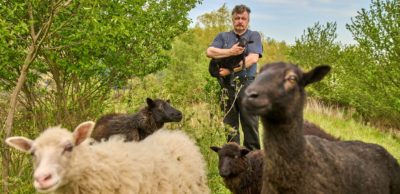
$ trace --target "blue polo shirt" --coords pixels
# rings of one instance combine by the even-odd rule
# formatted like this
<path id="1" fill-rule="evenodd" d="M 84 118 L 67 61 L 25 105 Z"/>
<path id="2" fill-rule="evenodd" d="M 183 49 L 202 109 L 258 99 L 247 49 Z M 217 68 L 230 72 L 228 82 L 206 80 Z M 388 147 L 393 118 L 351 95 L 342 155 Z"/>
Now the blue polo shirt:
<path id="1" fill-rule="evenodd" d="M 263 49 L 260 34 L 256 31 L 252 31 L 248 29 L 247 30 L 242 36 L 243 37 L 250 41 L 254 42 L 248 45 L 245 51 L 244 51 L 246 56 L 250 53 L 254 53 L 259 54 L 260 59 L 262 56 Z M 219 33 L 213 41 L 211 45 L 212 47 L 225 49 L 230 48 L 236 43 L 237 43 L 238 39 L 235 34 L 233 30 L 232 31 Z M 257 69 L 257 62 L 250 67 L 246 69 L 247 75 L 247 77 L 255 77 Z M 240 72 L 235 72 L 234 76 L 244 77 L 244 71 L 238 71 Z"/>

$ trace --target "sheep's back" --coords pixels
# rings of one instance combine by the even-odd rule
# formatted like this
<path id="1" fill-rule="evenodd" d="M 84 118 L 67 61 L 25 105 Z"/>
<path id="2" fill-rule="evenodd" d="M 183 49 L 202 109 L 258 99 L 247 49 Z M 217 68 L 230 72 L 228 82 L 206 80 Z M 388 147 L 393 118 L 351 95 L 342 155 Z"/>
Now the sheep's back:
<path id="1" fill-rule="evenodd" d="M 175 181 L 181 181 L 180 186 L 186 190 L 184 193 L 209 193 L 209 190 L 207 186 L 207 179 L 205 162 L 199 148 L 192 139 L 188 136 L 182 131 L 176 130 L 173 131 L 169 130 L 160 129 L 142 141 L 145 144 L 156 144 L 160 146 L 166 153 L 168 157 L 168 162 L 175 164 L 177 166 L 175 172 L 179 178 Z M 182 193 L 181 189 L 178 193 Z"/>
<path id="2" fill-rule="evenodd" d="M 329 141 L 313 136 L 306 136 L 306 158 L 309 158 L 307 167 L 309 171 L 306 179 L 311 179 L 305 181 L 314 190 L 338 193 L 390 193 L 391 182 L 394 171 L 400 173 L 397 161 L 382 147 L 378 145 L 356 141 Z M 317 177 L 320 181 L 314 181 Z"/>
<path id="3" fill-rule="evenodd" d="M 134 119 L 134 116 L 130 115 L 113 113 L 114 114 L 110 114 L 102 116 L 101 118 L 97 120 L 91 136 L 95 140 L 99 141 L 103 139 L 107 140 L 110 136 L 117 135 L 121 134 L 125 136 L 127 141 L 139 141 L 139 132 L 137 128 L 136 123 Z"/>
<path id="4" fill-rule="evenodd" d="M 186 164 L 184 159 L 183 161 L 185 165 L 171 159 L 171 150 L 169 153 L 166 148 L 171 147 L 161 141 L 157 142 L 152 141 L 132 142 L 124 142 L 123 136 L 113 136 L 107 141 L 90 145 L 84 145 L 76 147 L 74 161 L 69 169 L 69 178 L 71 181 L 65 188 L 66 192 L 59 193 L 83 193 L 87 194 L 102 193 L 128 194 L 132 193 L 164 193 L 168 194 L 179 193 L 208 193 L 208 190 L 204 191 L 199 189 L 207 189 L 205 176 L 204 179 L 198 178 L 198 180 L 204 180 L 204 184 L 197 184 L 200 182 L 191 182 L 194 178 L 199 177 L 205 173 L 204 169 L 198 170 L 199 166 L 194 166 L 183 168 Z M 172 142 L 179 142 L 183 144 L 179 149 L 186 150 L 187 143 L 171 134 L 160 136 L 156 134 L 154 140 L 160 140 L 165 138 Z M 179 150 L 173 155 L 179 157 Z M 183 158 L 186 158 L 186 154 L 182 153 Z M 190 176 L 192 179 L 185 178 Z M 199 185 L 203 187 L 198 189 Z M 192 160 L 187 161 L 192 162 Z"/>

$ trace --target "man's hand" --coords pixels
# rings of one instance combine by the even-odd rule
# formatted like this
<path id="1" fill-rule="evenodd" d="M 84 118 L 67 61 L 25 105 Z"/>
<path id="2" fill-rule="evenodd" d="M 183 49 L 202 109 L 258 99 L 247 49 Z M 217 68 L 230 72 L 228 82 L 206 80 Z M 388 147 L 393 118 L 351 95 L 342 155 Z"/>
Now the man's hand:
<path id="1" fill-rule="evenodd" d="M 244 47 L 239 46 L 239 43 L 237 43 L 233 45 L 229 50 L 231 56 L 236 56 L 242 54 L 245 49 Z"/>
<path id="2" fill-rule="evenodd" d="M 231 72 L 229 69 L 225 68 L 220 68 L 219 71 L 219 75 L 222 77 L 224 77 L 232 73 Z"/>

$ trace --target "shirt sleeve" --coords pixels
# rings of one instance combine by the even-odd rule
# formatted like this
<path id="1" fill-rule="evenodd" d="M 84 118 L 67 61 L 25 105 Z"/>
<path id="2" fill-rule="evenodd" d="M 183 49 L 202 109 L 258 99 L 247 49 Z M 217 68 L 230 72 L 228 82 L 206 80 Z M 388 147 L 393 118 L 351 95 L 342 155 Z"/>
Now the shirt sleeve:
<path id="1" fill-rule="evenodd" d="M 255 31 L 251 34 L 250 39 L 250 41 L 254 41 L 252 42 L 254 43 L 248 44 L 247 50 L 248 48 L 248 53 L 255 53 L 259 54 L 260 59 L 262 57 L 263 49 L 260 33 L 259 33 Z"/>
<path id="2" fill-rule="evenodd" d="M 219 33 L 215 38 L 210 46 L 211 47 L 219 48 L 223 48 L 224 44 L 224 42 L 223 38 L 222 33 Z"/>

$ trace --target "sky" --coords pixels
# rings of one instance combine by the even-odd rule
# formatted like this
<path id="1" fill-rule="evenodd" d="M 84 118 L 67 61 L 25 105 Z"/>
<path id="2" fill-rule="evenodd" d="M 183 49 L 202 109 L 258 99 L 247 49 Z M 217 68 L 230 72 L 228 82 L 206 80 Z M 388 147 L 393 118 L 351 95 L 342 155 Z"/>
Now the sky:
<path id="1" fill-rule="evenodd" d="M 337 41 L 343 44 L 354 44 L 353 35 L 345 28 L 346 24 L 351 24 L 351 19 L 358 15 L 357 12 L 364 8 L 369 11 L 371 0 L 248 0 L 244 1 L 234 0 L 204 0 L 189 12 L 189 16 L 192 20 L 192 27 L 196 22 L 198 16 L 219 9 L 225 2 L 230 12 L 235 5 L 241 4 L 245 4 L 251 9 L 250 20 L 250 29 L 262 32 L 267 37 L 273 38 L 278 41 L 284 41 L 290 44 L 294 44 L 296 39 L 300 39 L 306 29 L 318 22 L 323 26 L 328 22 L 336 22 L 337 26 Z"/>

